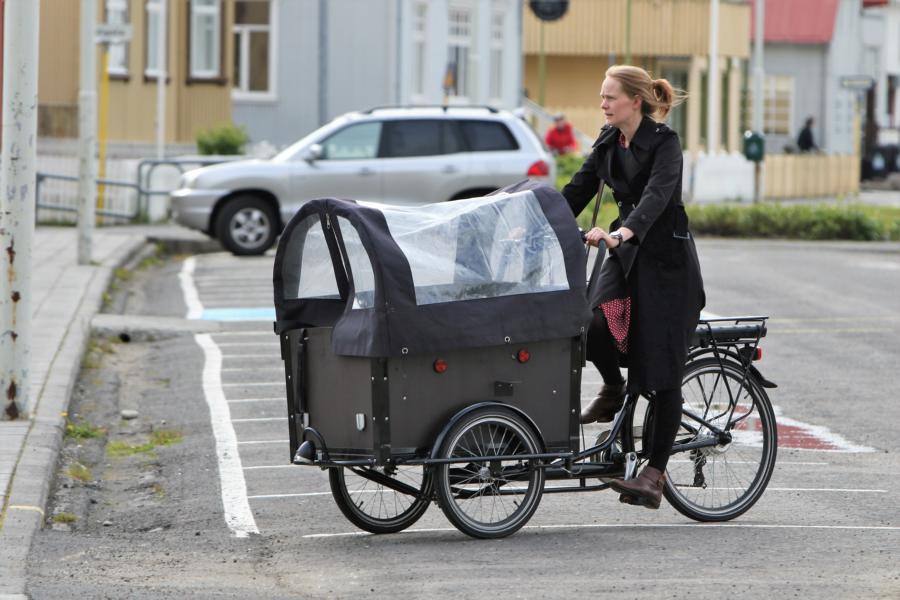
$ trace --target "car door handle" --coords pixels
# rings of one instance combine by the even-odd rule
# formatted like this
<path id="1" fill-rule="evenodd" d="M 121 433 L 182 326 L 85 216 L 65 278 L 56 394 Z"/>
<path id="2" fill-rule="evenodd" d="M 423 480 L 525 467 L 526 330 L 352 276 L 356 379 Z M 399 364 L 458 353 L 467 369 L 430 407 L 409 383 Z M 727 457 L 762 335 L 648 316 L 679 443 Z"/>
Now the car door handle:
<path id="1" fill-rule="evenodd" d="M 365 167 L 364 167 L 359 170 L 358 174 L 362 176 L 367 176 L 374 175 L 375 171 L 372 169 Z"/>
<path id="2" fill-rule="evenodd" d="M 446 165 L 442 170 L 441 172 L 445 174 L 454 174 L 459 172 L 459 170 L 456 166 L 452 165 Z"/>

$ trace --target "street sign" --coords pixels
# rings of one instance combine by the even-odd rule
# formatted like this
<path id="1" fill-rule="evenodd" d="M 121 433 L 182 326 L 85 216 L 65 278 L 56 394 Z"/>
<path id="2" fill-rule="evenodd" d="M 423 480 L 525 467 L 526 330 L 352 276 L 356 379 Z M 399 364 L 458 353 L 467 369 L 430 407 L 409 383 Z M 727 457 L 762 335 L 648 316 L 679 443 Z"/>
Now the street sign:
<path id="1" fill-rule="evenodd" d="M 97 44 L 108 44 L 106 45 L 126 43 L 131 40 L 132 33 L 131 26 L 126 24 L 119 24 L 103 23 L 96 25 L 94 39 Z"/>
<path id="2" fill-rule="evenodd" d="M 874 80 L 872 77 L 865 75 L 856 75 L 854 76 L 844 76 L 840 77 L 840 86 L 845 89 L 858 90 L 863 90 L 863 91 L 871 89 L 874 85 Z"/>

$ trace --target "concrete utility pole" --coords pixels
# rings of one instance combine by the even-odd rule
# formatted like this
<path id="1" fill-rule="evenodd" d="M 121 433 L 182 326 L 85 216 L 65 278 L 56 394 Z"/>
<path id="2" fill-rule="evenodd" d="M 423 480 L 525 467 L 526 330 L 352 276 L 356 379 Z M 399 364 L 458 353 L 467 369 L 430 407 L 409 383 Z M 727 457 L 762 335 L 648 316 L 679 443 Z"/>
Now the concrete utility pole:
<path id="1" fill-rule="evenodd" d="M 157 159 L 164 159 L 165 149 L 166 94 L 167 67 L 166 63 L 167 51 L 166 45 L 168 20 L 167 9 L 168 0 L 158 0 L 159 11 L 158 15 L 157 44 L 157 64 L 158 68 L 157 83 L 157 120 L 156 135 Z"/>
<path id="2" fill-rule="evenodd" d="M 763 132 L 763 106 L 764 84 L 764 52 L 763 48 L 764 28 L 765 0 L 755 0 L 755 23 L 753 57 L 753 81 L 752 130 L 761 133 Z"/>
<path id="3" fill-rule="evenodd" d="M 79 175 L 78 196 L 79 200 L 78 219 L 78 265 L 88 265 L 92 261 L 92 241 L 96 217 L 95 210 L 97 192 L 96 181 L 97 176 L 96 141 L 97 121 L 96 98 L 96 54 L 94 38 L 96 19 L 96 2 L 92 0 L 81 0 L 80 56 L 79 125 Z"/>
<path id="4" fill-rule="evenodd" d="M 31 355 L 31 276 L 32 244 L 35 221 L 35 201 L 39 11 L 39 0 L 7 0 L 5 4 L 2 126 L 3 130 L 0 166 L 0 269 L 0 388 L 3 404 L 2 419 L 14 419 L 28 416 L 29 411 L 29 366 Z"/>
<path id="5" fill-rule="evenodd" d="M 710 19 L 709 28 L 710 32 L 709 45 L 709 61 L 707 73 L 707 149 L 709 156 L 718 152 L 720 133 L 720 109 L 719 92 L 720 84 L 718 58 L 719 22 L 719 0 L 710 0 Z"/>
<path id="6" fill-rule="evenodd" d="M 755 0 L 755 23 L 753 57 L 753 83 L 752 130 L 763 136 L 764 130 L 763 116 L 764 76 L 764 42 L 765 14 L 765 0 Z M 764 195 L 763 161 L 754 161 L 754 203 L 760 202 Z"/>

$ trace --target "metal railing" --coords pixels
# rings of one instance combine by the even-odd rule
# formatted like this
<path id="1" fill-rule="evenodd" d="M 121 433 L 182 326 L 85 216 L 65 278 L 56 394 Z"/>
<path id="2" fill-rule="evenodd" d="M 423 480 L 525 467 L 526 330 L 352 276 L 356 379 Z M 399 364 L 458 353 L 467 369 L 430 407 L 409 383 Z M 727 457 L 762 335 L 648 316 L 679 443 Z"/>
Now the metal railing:
<path id="1" fill-rule="evenodd" d="M 136 195 L 132 210 L 126 211 L 100 208 L 95 212 L 99 216 L 127 220 L 135 220 L 148 214 L 151 197 L 168 196 L 172 190 L 168 188 L 152 188 L 152 176 L 157 169 L 164 166 L 175 167 L 180 175 L 191 169 L 246 158 L 242 156 L 228 157 L 197 158 L 183 158 L 143 159 L 138 162 L 134 181 L 100 178 L 96 180 L 97 186 L 132 189 Z M 75 201 L 71 203 L 47 202 L 42 196 L 43 184 L 49 181 L 79 182 L 77 176 L 38 172 L 36 176 L 35 201 L 38 209 L 71 213 L 77 213 L 77 192 L 70 195 Z"/>

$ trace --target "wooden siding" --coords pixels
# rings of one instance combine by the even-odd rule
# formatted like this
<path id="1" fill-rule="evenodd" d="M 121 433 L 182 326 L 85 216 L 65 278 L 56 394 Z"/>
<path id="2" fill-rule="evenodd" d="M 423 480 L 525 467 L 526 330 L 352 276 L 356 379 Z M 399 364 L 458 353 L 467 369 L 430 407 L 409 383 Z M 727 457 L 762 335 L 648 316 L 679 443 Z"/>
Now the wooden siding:
<path id="1" fill-rule="evenodd" d="M 860 171 L 859 156 L 849 155 L 801 154 L 772 154 L 765 157 L 765 195 L 767 199 L 808 198 L 843 196 L 859 193 Z"/>
<path id="2" fill-rule="evenodd" d="M 708 54 L 710 0 L 631 0 L 632 11 L 631 51 L 633 56 L 687 56 Z M 568 13 L 560 21 L 544 23 L 545 51 L 548 55 L 585 56 L 604 56 L 615 54 L 622 62 L 625 51 L 626 0 L 571 0 Z M 743 2 L 721 2 L 719 11 L 720 21 L 719 52 L 723 56 L 748 58 L 750 54 L 750 4 Z M 523 26 L 524 31 L 523 50 L 526 55 L 539 53 L 541 23 L 525 4 Z"/>
<path id="3" fill-rule="evenodd" d="M 231 75 L 233 2 L 222 0 L 222 79 L 217 81 L 188 82 L 188 42 L 189 0 L 170 0 L 168 14 L 168 77 L 166 95 L 166 141 L 170 143 L 192 142 L 198 130 L 231 122 Z M 73 0 L 42 0 L 39 87 L 39 134 L 60 137 L 77 136 L 77 112 L 79 77 L 79 35 L 80 3 Z M 128 52 L 128 77 L 111 79 L 109 86 L 108 136 L 110 142 L 154 142 L 156 134 L 155 124 L 157 89 L 156 79 L 145 79 L 146 27 L 145 0 L 129 0 L 129 20 L 133 32 Z M 98 20 L 104 19 L 103 0 L 98 0 Z M 101 62 L 98 57 L 97 70 L 100 78 Z"/>

